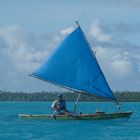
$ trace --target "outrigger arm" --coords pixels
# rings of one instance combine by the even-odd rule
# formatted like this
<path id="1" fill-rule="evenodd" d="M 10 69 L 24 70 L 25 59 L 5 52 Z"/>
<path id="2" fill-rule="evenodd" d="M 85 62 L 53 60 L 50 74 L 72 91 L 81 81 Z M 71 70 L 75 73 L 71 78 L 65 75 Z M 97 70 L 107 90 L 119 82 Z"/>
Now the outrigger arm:
<path id="1" fill-rule="evenodd" d="M 76 101 L 74 106 L 74 110 L 73 113 L 75 114 L 78 102 L 79 102 L 80 97 L 82 93 L 79 93 L 79 94 Z"/>

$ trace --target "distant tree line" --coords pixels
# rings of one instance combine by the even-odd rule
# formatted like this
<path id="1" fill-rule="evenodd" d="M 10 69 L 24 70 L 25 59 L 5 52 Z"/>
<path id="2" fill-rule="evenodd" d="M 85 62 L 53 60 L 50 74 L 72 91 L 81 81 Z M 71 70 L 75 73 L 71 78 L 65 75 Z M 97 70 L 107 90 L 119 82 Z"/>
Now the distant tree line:
<path id="1" fill-rule="evenodd" d="M 0 101 L 51 101 L 55 100 L 58 96 L 60 94 L 62 94 L 66 101 L 75 101 L 77 99 L 78 95 L 78 93 L 74 92 L 60 92 L 62 93 L 56 92 L 48 92 L 44 91 L 38 92 L 29 93 L 21 92 L 14 92 L 4 91 L 0 90 Z M 116 97 L 118 101 L 123 102 L 129 102 L 131 101 L 136 102 L 140 101 L 140 92 L 125 91 L 119 92 L 121 91 L 116 91 L 115 93 L 114 91 L 114 96 Z M 107 100 L 101 99 L 94 96 L 93 96 L 86 94 L 82 94 L 80 98 L 80 101 L 109 101 Z"/>

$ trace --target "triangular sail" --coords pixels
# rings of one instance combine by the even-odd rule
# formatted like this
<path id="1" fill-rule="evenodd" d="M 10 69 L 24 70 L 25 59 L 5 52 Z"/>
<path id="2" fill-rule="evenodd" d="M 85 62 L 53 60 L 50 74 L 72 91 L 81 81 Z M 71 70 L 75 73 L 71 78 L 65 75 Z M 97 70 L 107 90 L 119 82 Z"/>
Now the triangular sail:
<path id="1" fill-rule="evenodd" d="M 95 57 L 92 52 L 86 39 L 80 27 L 77 27 L 74 31 L 67 36 L 63 41 L 54 51 L 50 56 L 37 70 L 32 73 L 32 75 L 40 79 L 47 81 L 66 87 L 76 90 L 91 94 L 91 95 L 95 95 L 99 97 L 104 98 L 115 100 L 115 97 L 114 97 L 110 88 L 101 70 Z"/>

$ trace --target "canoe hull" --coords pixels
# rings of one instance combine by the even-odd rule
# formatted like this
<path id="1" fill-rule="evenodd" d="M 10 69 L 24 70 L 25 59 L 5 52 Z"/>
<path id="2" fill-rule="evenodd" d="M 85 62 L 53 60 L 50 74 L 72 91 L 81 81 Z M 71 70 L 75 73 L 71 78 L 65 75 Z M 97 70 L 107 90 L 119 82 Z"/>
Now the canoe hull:
<path id="1" fill-rule="evenodd" d="M 19 114 L 18 116 L 22 119 L 40 119 L 55 120 L 53 119 L 58 120 L 102 120 L 113 119 L 128 118 L 130 117 L 133 112 L 131 111 L 127 112 L 123 112 L 111 113 L 100 113 L 88 114 L 84 114 L 68 115 L 55 115 L 53 118 L 51 114 Z"/>

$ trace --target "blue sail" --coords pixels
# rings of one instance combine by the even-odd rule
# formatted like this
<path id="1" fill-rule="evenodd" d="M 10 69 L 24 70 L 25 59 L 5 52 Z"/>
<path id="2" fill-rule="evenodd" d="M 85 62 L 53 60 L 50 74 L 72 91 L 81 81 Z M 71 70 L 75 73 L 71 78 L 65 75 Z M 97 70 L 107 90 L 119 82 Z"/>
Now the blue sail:
<path id="1" fill-rule="evenodd" d="M 88 94 L 95 95 L 99 97 L 108 99 L 115 100 L 115 97 L 114 97 L 110 88 L 102 72 L 94 55 L 80 27 L 77 27 L 74 31 L 67 36 L 63 41 L 53 52 L 45 62 L 36 70 L 32 73 L 33 76 L 46 81 L 75 90 L 78 90 Z"/>

